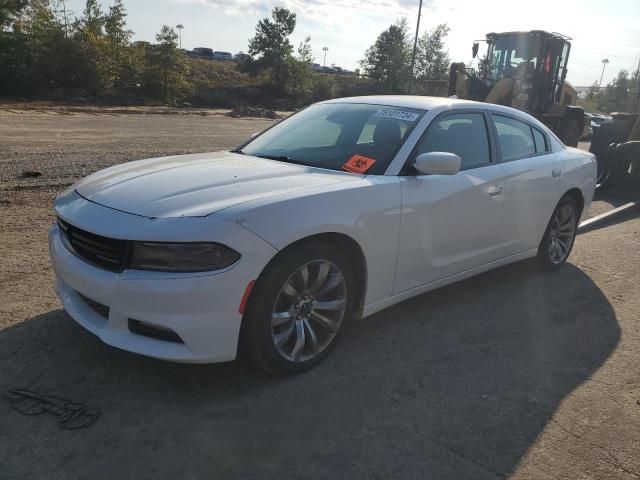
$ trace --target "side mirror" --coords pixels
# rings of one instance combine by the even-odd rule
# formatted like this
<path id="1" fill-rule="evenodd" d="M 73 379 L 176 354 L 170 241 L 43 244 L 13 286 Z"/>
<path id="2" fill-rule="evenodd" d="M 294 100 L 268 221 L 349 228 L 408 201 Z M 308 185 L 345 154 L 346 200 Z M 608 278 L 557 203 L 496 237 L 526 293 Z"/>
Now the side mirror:
<path id="1" fill-rule="evenodd" d="M 428 152 L 417 156 L 414 163 L 414 168 L 423 174 L 440 175 L 454 175 L 459 172 L 461 164 L 461 159 L 457 154 L 446 152 Z"/>
<path id="2" fill-rule="evenodd" d="M 479 48 L 479 44 L 478 42 L 474 42 L 472 48 L 472 57 L 475 59 L 478 53 Z"/>

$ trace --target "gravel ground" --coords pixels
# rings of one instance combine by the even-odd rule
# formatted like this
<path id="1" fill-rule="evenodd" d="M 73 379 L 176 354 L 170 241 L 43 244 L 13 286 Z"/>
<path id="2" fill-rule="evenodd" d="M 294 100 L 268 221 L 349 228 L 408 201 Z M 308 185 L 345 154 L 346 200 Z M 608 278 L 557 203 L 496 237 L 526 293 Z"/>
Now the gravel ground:
<path id="1" fill-rule="evenodd" d="M 73 322 L 62 310 L 53 293 L 53 278 L 46 250 L 46 231 L 53 219 L 50 206 L 56 192 L 92 171 L 130 159 L 227 148 L 270 123 L 264 120 L 232 119 L 218 115 L 132 115 L 47 111 L 0 111 L 0 393 L 18 386 L 83 402 L 103 413 L 90 428 L 72 431 L 60 429 L 52 415 L 23 416 L 0 397 L 0 479 L 171 478 L 281 478 L 588 479 L 638 479 L 640 475 L 640 257 L 640 215 L 635 211 L 580 235 L 568 265 L 553 275 L 542 274 L 531 261 L 509 266 L 421 296 L 348 326 L 341 345 L 322 366 L 302 376 L 277 380 L 236 363 L 205 366 L 177 365 L 140 357 L 108 347 Z M 597 200 L 591 215 L 628 201 L 624 194 Z"/>

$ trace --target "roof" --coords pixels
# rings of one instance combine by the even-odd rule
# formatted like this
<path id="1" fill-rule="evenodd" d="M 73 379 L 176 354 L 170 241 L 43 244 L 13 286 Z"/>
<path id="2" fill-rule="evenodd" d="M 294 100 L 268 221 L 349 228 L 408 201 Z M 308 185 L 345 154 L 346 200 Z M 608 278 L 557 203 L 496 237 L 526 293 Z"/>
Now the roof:
<path id="1" fill-rule="evenodd" d="M 495 37 L 504 36 L 518 36 L 531 35 L 547 37 L 548 36 L 556 38 L 561 38 L 567 40 L 572 40 L 572 38 L 560 33 L 556 32 L 550 32 L 543 30 L 531 30 L 529 31 L 519 31 L 497 32 L 491 32 L 486 34 L 487 39 Z"/>
<path id="2" fill-rule="evenodd" d="M 516 117 L 538 126 L 540 128 L 548 130 L 546 126 L 533 116 L 525 112 L 511 107 L 488 103 L 451 98 L 408 95 L 374 95 L 370 96 L 347 97 L 318 102 L 322 104 L 341 103 L 364 104 L 387 106 L 391 107 L 420 109 L 428 111 L 435 111 L 438 113 L 450 109 L 477 109 L 488 110 L 495 113 L 502 113 Z"/>
<path id="3" fill-rule="evenodd" d="M 457 104 L 471 105 L 476 104 L 485 106 L 488 104 L 473 101 L 463 100 L 453 98 L 407 95 L 374 95 L 370 96 L 347 97 L 328 100 L 320 103 L 354 103 L 378 105 L 429 110 L 443 106 L 451 106 Z"/>

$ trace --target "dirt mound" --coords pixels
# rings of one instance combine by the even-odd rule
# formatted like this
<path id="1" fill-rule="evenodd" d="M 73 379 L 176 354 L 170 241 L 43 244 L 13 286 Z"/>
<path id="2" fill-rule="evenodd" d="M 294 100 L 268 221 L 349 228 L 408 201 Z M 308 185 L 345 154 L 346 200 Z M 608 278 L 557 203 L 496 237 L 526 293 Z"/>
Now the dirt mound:
<path id="1" fill-rule="evenodd" d="M 283 117 L 276 112 L 276 111 L 268 109 L 263 108 L 242 106 L 237 106 L 226 115 L 236 118 L 245 117 L 264 118 L 275 119 L 279 119 Z"/>

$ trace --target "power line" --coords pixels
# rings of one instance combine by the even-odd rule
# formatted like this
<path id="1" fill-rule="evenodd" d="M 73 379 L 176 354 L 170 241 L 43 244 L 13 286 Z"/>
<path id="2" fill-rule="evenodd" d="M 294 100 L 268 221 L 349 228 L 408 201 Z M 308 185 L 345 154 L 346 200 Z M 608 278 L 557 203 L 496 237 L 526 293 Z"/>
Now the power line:
<path id="1" fill-rule="evenodd" d="M 344 8 L 348 8 L 365 11 L 376 12 L 385 15 L 390 15 L 388 14 L 403 16 L 408 16 L 408 12 L 390 12 L 383 9 L 377 9 L 364 7 L 360 6 L 329 2 L 316 0 L 304 0 L 305 3 L 311 3 L 316 4 L 322 6 L 335 6 Z"/>
<path id="2" fill-rule="evenodd" d="M 606 55 L 610 57 L 627 58 L 633 59 L 637 58 L 637 56 L 632 54 L 628 55 L 624 55 L 616 54 L 605 52 L 588 50 L 580 49 L 580 53 L 588 53 L 600 55 Z"/>

